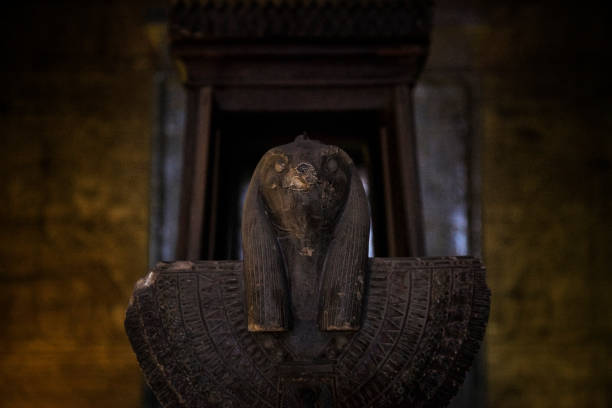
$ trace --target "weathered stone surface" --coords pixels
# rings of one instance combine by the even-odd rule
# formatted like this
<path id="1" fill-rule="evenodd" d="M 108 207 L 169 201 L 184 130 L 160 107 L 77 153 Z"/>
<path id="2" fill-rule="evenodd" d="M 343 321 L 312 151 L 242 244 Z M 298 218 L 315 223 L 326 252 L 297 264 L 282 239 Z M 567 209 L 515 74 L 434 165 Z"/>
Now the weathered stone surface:
<path id="1" fill-rule="evenodd" d="M 147 267 L 147 238 L 152 92 L 152 61 L 142 19 L 144 3 L 112 4 L 105 2 L 33 2 L 15 2 L 2 11 L 1 26 L 3 91 L 0 95 L 0 223 L 0 322 L 0 391 L 2 407 L 78 407 L 139 406 L 141 396 L 141 377 L 122 328 L 126 298 L 132 290 L 133 282 Z"/>
<path id="2" fill-rule="evenodd" d="M 307 341 L 295 338 L 295 332 L 255 333 L 248 331 L 242 261 L 210 261 L 163 263 L 138 282 L 126 316 L 126 329 L 148 382 L 165 407 L 233 406 L 238 407 L 281 406 L 294 407 L 304 403 L 304 391 L 312 392 L 312 400 L 327 407 L 353 407 L 444 406 L 461 383 L 482 338 L 488 314 L 489 294 L 484 281 L 484 270 L 479 261 L 468 257 L 443 258 L 375 258 L 370 260 L 367 307 L 361 329 L 356 332 L 319 332 L 318 338 Z"/>

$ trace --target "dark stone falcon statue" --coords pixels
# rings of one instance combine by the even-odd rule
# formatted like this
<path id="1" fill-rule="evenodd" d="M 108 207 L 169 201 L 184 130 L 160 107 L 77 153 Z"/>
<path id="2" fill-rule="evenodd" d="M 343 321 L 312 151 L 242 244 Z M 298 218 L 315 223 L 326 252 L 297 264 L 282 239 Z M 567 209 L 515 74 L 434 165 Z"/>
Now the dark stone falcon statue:
<path id="1" fill-rule="evenodd" d="M 485 270 L 477 259 L 469 257 L 413 258 L 367 258 L 369 223 L 368 206 L 363 187 L 350 158 L 343 150 L 301 137 L 292 143 L 269 150 L 256 168 L 246 197 L 242 227 L 244 261 L 209 261 L 160 263 L 137 283 L 126 314 L 125 328 L 148 383 L 164 407 L 444 407 L 463 381 L 482 340 L 488 316 L 490 294 L 485 282 Z"/>

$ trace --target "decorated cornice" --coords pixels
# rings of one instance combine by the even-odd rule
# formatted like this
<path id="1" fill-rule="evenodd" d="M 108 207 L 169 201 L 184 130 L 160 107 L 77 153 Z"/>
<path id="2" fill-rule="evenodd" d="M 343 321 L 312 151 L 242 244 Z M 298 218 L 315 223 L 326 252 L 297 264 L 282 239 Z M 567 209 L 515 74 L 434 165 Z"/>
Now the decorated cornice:
<path id="1" fill-rule="evenodd" d="M 431 27 L 432 13 L 432 0 L 224 0 L 177 0 L 172 3 L 170 10 L 170 37 L 175 44 L 204 42 L 209 43 L 243 42 L 254 43 L 382 43 L 427 44 Z"/>

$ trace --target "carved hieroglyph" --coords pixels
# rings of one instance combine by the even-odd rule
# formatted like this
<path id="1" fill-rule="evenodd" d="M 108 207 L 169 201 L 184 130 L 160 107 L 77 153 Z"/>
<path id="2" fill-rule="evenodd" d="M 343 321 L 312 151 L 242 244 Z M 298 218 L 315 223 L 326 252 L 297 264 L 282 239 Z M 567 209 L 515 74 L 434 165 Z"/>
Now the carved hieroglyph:
<path id="1" fill-rule="evenodd" d="M 461 384 L 484 335 L 489 308 L 489 295 L 480 261 L 470 257 L 418 258 L 367 258 L 369 219 L 365 194 L 350 158 L 339 148 L 300 138 L 296 142 L 270 150 L 257 165 L 247 196 L 243 219 L 244 261 L 209 261 L 161 263 L 137 284 L 126 314 L 126 330 L 149 385 L 165 407 L 434 407 L 446 405 Z"/>

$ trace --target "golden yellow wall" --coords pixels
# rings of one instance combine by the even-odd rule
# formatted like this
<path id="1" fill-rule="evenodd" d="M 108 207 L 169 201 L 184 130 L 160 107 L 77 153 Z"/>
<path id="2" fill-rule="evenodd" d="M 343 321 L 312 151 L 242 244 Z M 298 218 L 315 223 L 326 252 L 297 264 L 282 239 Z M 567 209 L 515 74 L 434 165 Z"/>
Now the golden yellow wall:
<path id="1" fill-rule="evenodd" d="M 472 95 L 474 116 L 473 131 L 478 134 L 479 162 L 482 180 L 483 249 L 492 295 L 492 307 L 486 342 L 486 359 L 489 407 L 610 407 L 612 403 L 612 278 L 608 258 L 612 252 L 612 63 L 609 40 L 612 34 L 604 10 L 590 4 L 576 3 L 571 6 L 548 0 L 531 2 L 476 0 L 462 2 L 439 0 L 437 6 L 432 51 L 425 74 L 466 85 Z"/>
<path id="2" fill-rule="evenodd" d="M 604 34 L 606 23 L 596 9 L 582 8 L 578 10 L 562 9 L 557 2 L 535 2 L 530 4 L 498 6 L 489 11 L 487 24 L 473 27 L 471 34 L 480 55 L 478 61 L 482 75 L 482 115 L 484 252 L 489 271 L 489 281 L 493 294 L 493 306 L 487 340 L 487 351 L 490 405 L 497 407 L 609 407 L 612 402 L 612 279 L 608 257 L 612 248 L 612 105 L 609 51 Z"/>
<path id="3" fill-rule="evenodd" d="M 152 97 L 152 65 L 151 50 L 144 32 L 145 5 L 98 2 L 41 2 L 3 11 L 2 82 L 0 96 L 0 248 L 0 407 L 138 407 L 140 398 L 141 376 L 123 330 L 124 311 L 135 280 L 147 269 L 147 237 Z"/>

